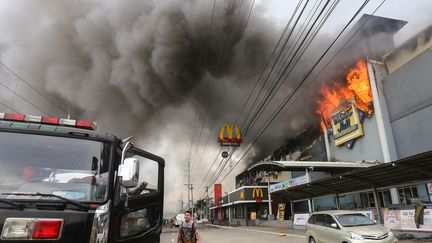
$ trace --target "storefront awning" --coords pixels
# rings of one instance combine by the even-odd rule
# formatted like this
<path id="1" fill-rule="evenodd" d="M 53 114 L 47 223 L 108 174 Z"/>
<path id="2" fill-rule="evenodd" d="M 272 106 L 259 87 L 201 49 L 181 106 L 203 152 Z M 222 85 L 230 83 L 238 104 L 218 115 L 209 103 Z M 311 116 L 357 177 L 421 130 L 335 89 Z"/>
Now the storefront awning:
<path id="1" fill-rule="evenodd" d="M 334 176 L 313 181 L 306 184 L 291 187 L 285 190 L 280 191 L 275 193 L 293 200 L 304 199 L 332 194 L 339 194 L 368 189 L 385 187 L 394 185 L 419 181 L 432 181 L 432 151 L 423 153 L 394 162 L 374 166 L 366 168 L 360 168 L 339 174 Z"/>
<path id="2" fill-rule="evenodd" d="M 344 171 L 355 168 L 365 168 L 376 165 L 378 164 L 374 162 L 341 162 L 319 161 L 262 161 L 264 162 L 259 162 L 255 164 L 248 168 L 248 171 L 261 168 L 265 169 L 271 166 L 273 170 L 290 171 L 303 171 L 306 169 L 311 169 L 321 171 Z"/>

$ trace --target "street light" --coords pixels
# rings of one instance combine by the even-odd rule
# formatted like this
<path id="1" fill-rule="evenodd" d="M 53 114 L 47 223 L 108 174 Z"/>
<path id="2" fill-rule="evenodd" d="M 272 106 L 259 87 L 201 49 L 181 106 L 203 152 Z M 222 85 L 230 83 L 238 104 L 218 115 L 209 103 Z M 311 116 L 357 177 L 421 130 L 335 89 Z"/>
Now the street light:
<path id="1" fill-rule="evenodd" d="M 269 209 L 268 220 L 273 220 L 272 207 L 271 202 L 270 185 L 270 175 L 271 175 L 270 171 L 267 172 L 268 180 L 268 205 Z"/>

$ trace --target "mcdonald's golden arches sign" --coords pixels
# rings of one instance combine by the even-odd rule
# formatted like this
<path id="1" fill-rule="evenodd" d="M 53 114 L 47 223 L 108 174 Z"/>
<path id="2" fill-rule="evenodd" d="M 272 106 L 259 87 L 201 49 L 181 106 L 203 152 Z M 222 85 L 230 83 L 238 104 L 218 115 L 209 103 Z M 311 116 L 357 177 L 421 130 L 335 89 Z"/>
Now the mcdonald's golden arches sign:
<path id="1" fill-rule="evenodd" d="M 264 197 L 263 190 L 260 188 L 255 188 L 253 189 L 252 198 L 262 198 Z"/>
<path id="2" fill-rule="evenodd" d="M 224 124 L 220 130 L 220 134 L 218 140 L 221 146 L 240 146 L 242 139 L 240 131 L 237 125 L 234 124 L 230 126 L 228 124 Z M 234 137 L 234 133 L 235 131 L 235 135 Z"/>

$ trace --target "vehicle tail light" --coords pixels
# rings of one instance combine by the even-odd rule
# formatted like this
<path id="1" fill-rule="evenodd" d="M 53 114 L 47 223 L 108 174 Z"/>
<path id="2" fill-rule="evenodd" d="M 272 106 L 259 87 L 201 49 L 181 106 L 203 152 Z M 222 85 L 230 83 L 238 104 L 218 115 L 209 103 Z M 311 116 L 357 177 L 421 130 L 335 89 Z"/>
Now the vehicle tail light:
<path id="1" fill-rule="evenodd" d="M 20 121 L 24 121 L 25 117 L 24 115 L 20 114 L 12 114 L 6 113 L 4 118 L 5 120 Z"/>
<path id="2" fill-rule="evenodd" d="M 45 124 L 58 125 L 59 123 L 60 118 L 59 120 L 59 118 L 51 117 L 42 117 L 42 123 Z"/>
<path id="3" fill-rule="evenodd" d="M 62 224 L 62 220 L 53 220 L 45 219 L 43 220 L 36 220 L 35 226 L 34 229 L 32 236 L 33 239 L 57 239 L 59 238 Z"/>
<path id="4" fill-rule="evenodd" d="M 63 223 L 63 219 L 52 219 L 18 218 L 7 218 L 4 223 L 1 236 L 1 240 L 39 240 L 43 239 L 46 240 L 52 240 L 59 239 L 61 232 Z"/>

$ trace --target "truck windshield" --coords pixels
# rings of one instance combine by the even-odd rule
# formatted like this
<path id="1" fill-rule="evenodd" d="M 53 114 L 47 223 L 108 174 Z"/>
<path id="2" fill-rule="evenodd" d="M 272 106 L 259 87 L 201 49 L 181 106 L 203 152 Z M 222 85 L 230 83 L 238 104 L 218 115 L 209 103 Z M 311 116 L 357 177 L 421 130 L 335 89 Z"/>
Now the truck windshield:
<path id="1" fill-rule="evenodd" d="M 10 195 L 16 193 L 36 193 L 53 194 L 67 198 L 72 200 L 94 202 L 105 200 L 107 188 L 108 180 L 109 161 L 107 156 L 108 150 L 102 142 L 80 139 L 61 137 L 4 132 L 0 132 L 0 188 L 1 198 L 14 199 L 40 199 L 35 197 Z M 44 197 L 40 200 L 50 199 L 55 201 L 55 198 L 50 198 Z"/>

